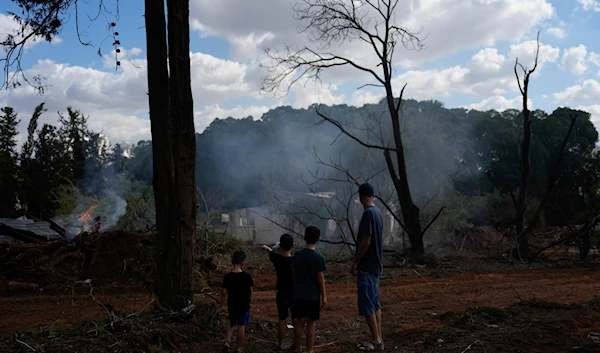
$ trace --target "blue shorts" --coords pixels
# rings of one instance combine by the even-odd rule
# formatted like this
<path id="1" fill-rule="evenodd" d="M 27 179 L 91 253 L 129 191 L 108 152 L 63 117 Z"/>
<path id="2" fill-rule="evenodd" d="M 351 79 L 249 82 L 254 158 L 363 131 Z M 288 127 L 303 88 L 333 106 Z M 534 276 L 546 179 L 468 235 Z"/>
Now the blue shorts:
<path id="1" fill-rule="evenodd" d="M 229 315 L 230 327 L 239 326 L 244 326 L 248 325 L 250 318 L 250 310 L 249 310 L 245 312 L 231 312 L 230 310 Z"/>
<path id="2" fill-rule="evenodd" d="M 359 271 L 357 278 L 357 286 L 358 310 L 360 316 L 368 316 L 373 315 L 376 311 L 381 309 L 379 289 L 379 283 L 380 277 L 368 272 Z"/>
<path id="3" fill-rule="evenodd" d="M 290 311 L 293 306 L 293 298 L 294 296 L 292 291 L 278 291 L 276 294 L 276 300 L 278 313 L 278 317 L 280 321 L 288 318 Z"/>

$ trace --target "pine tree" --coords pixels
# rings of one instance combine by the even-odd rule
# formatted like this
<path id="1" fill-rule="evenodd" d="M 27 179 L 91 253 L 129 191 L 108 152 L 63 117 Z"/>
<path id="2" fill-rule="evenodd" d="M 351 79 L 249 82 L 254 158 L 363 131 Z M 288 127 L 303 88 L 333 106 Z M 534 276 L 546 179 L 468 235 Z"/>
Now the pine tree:
<path id="1" fill-rule="evenodd" d="M 15 216 L 18 199 L 18 181 L 17 177 L 18 165 L 18 155 L 16 149 L 17 142 L 16 137 L 18 133 L 17 128 L 19 122 L 17 115 L 11 107 L 5 107 L 0 110 L 4 114 L 0 116 L 0 190 L 2 190 L 2 196 L 0 199 L 0 216 L 5 217 L 10 217 Z"/>

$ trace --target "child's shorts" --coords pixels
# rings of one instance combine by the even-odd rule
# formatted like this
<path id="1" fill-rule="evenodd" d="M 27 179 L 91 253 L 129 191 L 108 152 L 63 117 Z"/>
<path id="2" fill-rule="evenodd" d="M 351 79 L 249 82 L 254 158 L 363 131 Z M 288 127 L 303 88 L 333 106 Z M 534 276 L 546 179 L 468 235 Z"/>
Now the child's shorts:
<path id="1" fill-rule="evenodd" d="M 276 300 L 278 313 L 278 317 L 280 321 L 288 318 L 289 313 L 293 306 L 293 291 L 278 291 L 276 295 Z"/>
<path id="2" fill-rule="evenodd" d="M 316 321 L 320 319 L 320 302 L 318 301 L 299 299 L 295 299 L 294 306 L 292 310 L 292 318 L 296 319 L 297 318 L 307 318 L 312 321 Z"/>
<path id="3" fill-rule="evenodd" d="M 249 310 L 245 312 L 238 312 L 232 311 L 234 312 L 229 311 L 229 316 L 230 326 L 232 327 L 237 325 L 238 326 L 244 326 L 248 325 L 250 318 L 250 310 Z"/>

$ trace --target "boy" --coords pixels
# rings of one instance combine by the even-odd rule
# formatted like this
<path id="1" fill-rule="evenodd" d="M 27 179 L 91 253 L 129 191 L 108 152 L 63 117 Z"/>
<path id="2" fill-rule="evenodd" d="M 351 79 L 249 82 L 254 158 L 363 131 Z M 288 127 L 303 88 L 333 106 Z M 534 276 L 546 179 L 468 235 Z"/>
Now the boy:
<path id="1" fill-rule="evenodd" d="M 232 257 L 233 270 L 225 276 L 222 283 L 222 287 L 220 311 L 224 312 L 226 301 L 228 311 L 230 324 L 227 330 L 227 337 L 222 352 L 228 353 L 231 346 L 231 341 L 235 327 L 237 326 L 237 347 L 235 352 L 241 352 L 245 331 L 245 326 L 249 323 L 250 315 L 250 305 L 253 282 L 251 275 L 243 271 L 243 268 L 246 264 L 246 254 L 242 251 L 236 251 Z"/>
<path id="2" fill-rule="evenodd" d="M 277 254 L 269 247 L 265 245 L 261 248 L 267 252 L 270 260 L 274 265 L 277 277 L 276 290 L 277 290 L 276 299 L 279 323 L 278 338 L 279 345 L 273 347 L 273 352 L 282 352 L 286 326 L 286 319 L 288 318 L 293 299 L 293 277 L 291 263 L 292 258 L 291 251 L 294 244 L 293 237 L 289 234 L 283 234 L 280 238 L 279 246 L 282 250 L 282 254 Z"/>
<path id="3" fill-rule="evenodd" d="M 308 226 L 305 231 L 305 235 L 306 247 L 295 252 L 292 258 L 292 267 L 294 283 L 294 294 L 295 298 L 294 307 L 292 311 L 292 318 L 297 320 L 294 331 L 295 335 L 295 347 L 297 353 L 302 353 L 302 333 L 304 328 L 304 324 L 307 323 L 306 343 L 308 353 L 314 353 L 313 349 L 316 329 L 316 322 L 320 317 L 320 309 L 324 307 L 327 301 L 324 277 L 324 272 L 326 269 L 325 261 L 322 255 L 315 250 L 316 244 L 320 239 L 320 231 L 318 227 L 314 226 Z"/>

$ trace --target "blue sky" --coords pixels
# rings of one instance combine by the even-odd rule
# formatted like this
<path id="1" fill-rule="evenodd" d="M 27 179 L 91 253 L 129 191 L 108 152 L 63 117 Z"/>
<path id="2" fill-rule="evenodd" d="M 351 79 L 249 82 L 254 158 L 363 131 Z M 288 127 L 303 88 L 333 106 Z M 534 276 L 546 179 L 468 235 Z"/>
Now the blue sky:
<path id="1" fill-rule="evenodd" d="M 600 42 L 596 39 L 600 29 L 600 2 L 596 0 L 410 0 L 401 2 L 396 18 L 399 23 L 411 29 L 424 28 L 426 49 L 418 52 L 398 51 L 395 58 L 394 84 L 397 89 L 407 82 L 406 97 L 418 99 L 439 99 L 448 107 L 501 110 L 520 107 L 521 101 L 513 71 L 515 57 L 531 67 L 537 30 L 541 38 L 540 66 L 530 85 L 531 108 L 551 111 L 560 105 L 589 110 L 596 125 L 600 127 Z M 93 23 L 87 19 L 96 12 L 94 0 L 80 10 L 80 29 L 94 47 L 81 46 L 75 33 L 75 13 L 71 13 L 64 31 L 54 43 L 35 43 L 26 52 L 22 63 L 29 75 L 43 74 L 51 86 L 42 97 L 27 86 L 0 92 L 0 105 L 14 106 L 23 121 L 19 131 L 24 131 L 30 115 L 36 105 L 45 100 L 48 110 L 42 121 L 55 123 L 58 111 L 65 111 L 67 106 L 72 106 L 89 116 L 89 123 L 94 130 L 101 131 L 114 142 L 148 139 L 150 135 L 146 92 L 144 10 L 142 0 L 120 1 L 119 18 L 116 17 L 115 2 L 107 1 L 107 11 Z M 377 101 L 383 93 L 376 89 L 355 90 L 370 79 L 353 70 L 343 69 L 327 73 L 321 85 L 310 84 L 293 88 L 286 98 L 267 96 L 260 91 L 261 77 L 266 74 L 258 65 L 265 60 L 261 48 L 279 48 L 286 44 L 307 45 L 306 35 L 298 33 L 292 10 L 293 0 L 230 0 L 226 1 L 190 0 L 192 74 L 197 130 L 202 131 L 215 118 L 252 116 L 257 119 L 267 110 L 284 104 L 303 109 L 314 103 L 360 105 Z M 366 65 L 374 65 L 373 56 L 355 41 L 334 49 Z M 115 21 L 121 44 L 121 67 L 115 71 L 113 47 L 106 24 Z M 5 12 L 0 17 L 0 36 L 12 30 L 16 25 Z M 15 10 L 11 2 L 4 11 Z"/>

